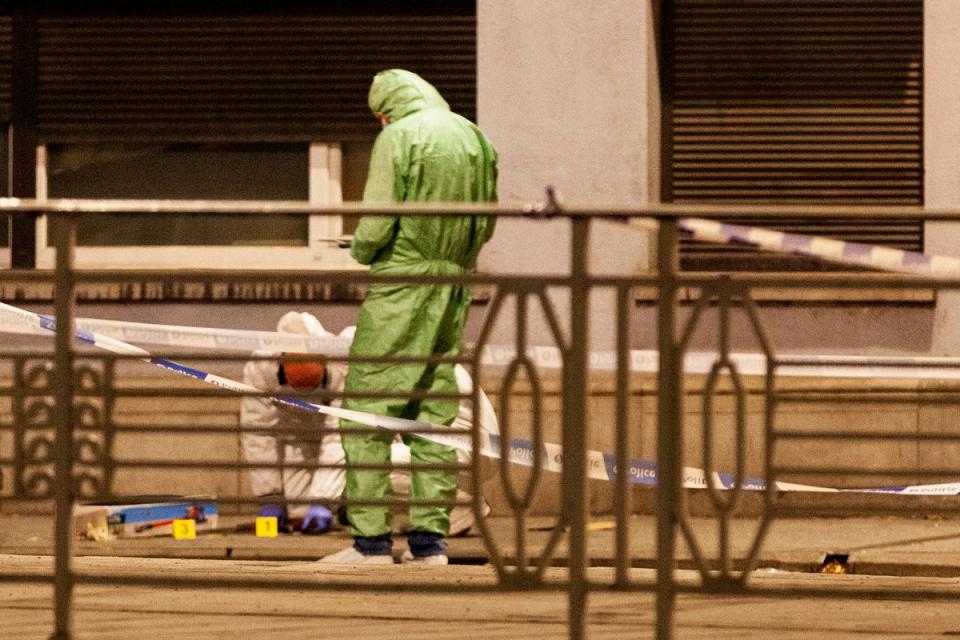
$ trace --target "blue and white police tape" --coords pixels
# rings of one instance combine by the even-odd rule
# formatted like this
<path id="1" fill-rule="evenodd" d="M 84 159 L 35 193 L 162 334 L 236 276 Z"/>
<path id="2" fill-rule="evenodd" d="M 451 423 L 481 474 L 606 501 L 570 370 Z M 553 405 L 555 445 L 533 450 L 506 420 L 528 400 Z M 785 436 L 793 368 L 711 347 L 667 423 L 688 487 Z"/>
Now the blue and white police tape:
<path id="1" fill-rule="evenodd" d="M 349 352 L 350 338 L 338 336 L 313 336 L 272 332 L 154 324 L 98 319 L 80 318 L 76 320 L 77 329 L 123 341 L 175 348 L 249 352 L 260 350 L 273 352 L 290 351 L 324 354 L 333 357 L 343 357 Z M 778 357 L 777 376 L 839 378 L 960 379 L 960 358 L 832 355 L 787 356 Z M 0 332 L 7 333 L 42 335 L 45 331 L 33 321 L 8 312 L 0 306 Z M 555 346 L 530 346 L 527 351 L 528 357 L 537 368 L 549 369 L 562 367 L 562 353 Z M 733 353 L 731 359 L 741 375 L 765 375 L 768 361 L 761 353 Z M 516 351 L 512 346 L 488 345 L 481 348 L 481 364 L 493 366 L 507 366 L 515 359 Z M 658 368 L 658 353 L 651 350 L 630 350 L 630 370 L 639 373 L 655 373 Z M 694 374 L 708 374 L 717 356 L 711 352 L 690 352 L 685 355 L 684 372 Z M 616 369 L 616 353 L 612 351 L 592 351 L 589 355 L 590 370 L 611 371 Z"/>
<path id="2" fill-rule="evenodd" d="M 383 428 L 396 432 L 418 431 L 417 436 L 461 450 L 473 452 L 471 435 L 461 430 L 424 422 L 378 415 L 315 404 L 291 397 L 272 396 L 276 402 L 303 410 L 347 419 L 369 426 Z M 74 337 L 83 343 L 115 353 L 138 356 L 146 362 L 181 375 L 239 393 L 264 393 L 255 387 L 168 360 L 154 357 L 146 350 L 88 330 L 77 330 Z M 960 483 L 951 483 L 863 489 L 840 489 L 777 481 L 775 487 L 777 491 L 895 493 L 907 495 L 960 495 Z M 735 488 L 736 482 L 733 474 L 711 473 L 690 466 L 682 469 L 682 486 L 686 488 L 710 488 L 726 490 Z M 611 481 L 617 478 L 616 457 L 611 453 L 587 450 L 587 476 L 592 479 Z M 55 319 L 0 303 L 0 314 L 16 317 L 19 322 L 33 324 L 49 336 L 56 332 Z M 627 480 L 632 484 L 653 486 L 657 483 L 657 465 L 653 461 L 630 459 Z M 525 466 L 534 466 L 536 459 L 534 443 L 523 439 L 512 439 L 506 449 L 508 462 Z M 562 469 L 563 453 L 561 445 L 544 442 L 540 450 L 541 469 L 559 473 Z M 503 443 L 499 435 L 480 429 L 478 436 L 480 455 L 496 459 L 503 455 Z M 743 490 L 762 491 L 767 487 L 762 479 L 746 478 L 742 486 Z"/>
<path id="3" fill-rule="evenodd" d="M 179 348 L 247 352 L 262 350 L 275 352 L 290 351 L 325 354 L 334 357 L 346 356 L 351 342 L 350 338 L 333 335 L 321 336 L 259 331 L 180 326 L 85 318 L 76 318 L 76 329 L 111 337 L 121 341 Z M 11 312 L 15 308 L 5 304 L 0 310 L 0 332 L 39 335 L 47 333 L 33 319 Z"/>
<path id="4" fill-rule="evenodd" d="M 793 233 L 788 233 L 697 218 L 682 218 L 677 222 L 679 230 L 690 239 L 725 244 L 745 245 L 765 251 L 798 255 L 823 259 L 833 262 L 909 274 L 945 277 L 960 277 L 960 258 L 905 251 L 891 248 Z"/>
<path id="5" fill-rule="evenodd" d="M 76 339 L 85 344 L 114 353 L 139 357 L 143 361 L 162 368 L 209 384 L 240 393 L 265 393 L 256 387 L 194 368 L 166 359 L 153 357 L 149 352 L 141 348 L 116 339 L 83 329 L 77 329 L 74 334 Z M 413 430 L 436 430 L 438 434 L 447 434 L 455 430 L 445 426 L 386 416 L 376 416 L 372 414 L 323 405 L 318 405 L 293 397 L 276 396 L 271 398 L 279 403 L 314 412 L 354 421 L 368 426 L 384 428 L 399 432 Z M 56 333 L 56 322 L 52 317 L 36 314 L 0 302 L 0 313 L 9 316 L 16 315 L 22 322 L 31 322 L 49 335 Z"/>

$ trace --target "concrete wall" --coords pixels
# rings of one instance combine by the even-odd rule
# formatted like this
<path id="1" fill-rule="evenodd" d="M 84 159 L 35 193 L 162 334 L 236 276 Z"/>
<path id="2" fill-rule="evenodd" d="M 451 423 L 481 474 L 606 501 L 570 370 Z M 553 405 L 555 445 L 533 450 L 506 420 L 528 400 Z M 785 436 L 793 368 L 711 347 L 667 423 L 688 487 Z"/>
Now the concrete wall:
<path id="1" fill-rule="evenodd" d="M 811 439 L 779 441 L 772 462 L 781 467 L 819 468 L 846 467 L 876 471 L 873 475 L 844 476 L 829 472 L 817 475 L 781 475 L 779 479 L 828 487 L 885 487 L 919 483 L 950 482 L 956 479 L 959 444 L 936 441 L 919 442 L 911 437 L 862 440 L 828 440 L 819 435 L 826 431 L 873 432 L 879 428 L 909 435 L 950 433 L 954 431 L 960 402 L 959 386 L 938 381 L 786 379 L 778 385 L 779 392 L 793 391 L 793 400 L 783 400 L 777 410 L 776 429 L 810 433 Z M 148 461 L 172 460 L 205 464 L 194 469 L 118 468 L 110 488 L 122 495 L 211 494 L 224 498 L 252 496 L 247 472 L 206 466 L 242 462 L 237 426 L 238 399 L 139 397 L 129 395 L 147 388 L 175 392 L 191 388 L 204 392 L 210 389 L 182 378 L 128 377 L 120 383 L 128 395 L 118 399 L 111 413 L 114 424 L 165 427 L 165 434 L 118 433 L 111 450 L 113 459 Z M 559 475 L 545 472 L 532 488 L 529 468 L 509 464 L 508 476 L 495 475 L 484 484 L 484 495 L 499 516 L 511 513 L 504 483 L 509 483 L 515 495 L 523 496 L 531 488 L 530 515 L 558 514 L 562 492 Z M 656 459 L 656 382 L 650 374 L 633 376 L 629 406 L 631 429 L 630 457 L 648 461 Z M 588 448 L 614 453 L 615 395 L 611 375 L 591 376 L 589 403 L 591 421 Z M 742 380 L 747 391 L 745 446 L 746 472 L 749 477 L 764 477 L 765 436 L 763 382 L 755 376 Z M 735 408 L 727 384 L 713 400 L 713 468 L 731 473 L 736 467 Z M 703 468 L 703 376 L 689 376 L 684 413 L 684 466 Z M 561 442 L 561 390 L 556 376 L 545 375 L 540 400 L 546 442 Z M 507 408 L 512 437 L 531 438 L 533 399 L 528 385 L 520 385 L 512 391 Z M 12 466 L 0 464 L 5 483 L 0 492 L 0 514 L 50 510 L 49 502 L 14 499 Z M 797 494 L 784 497 L 791 507 L 803 506 L 807 513 L 848 506 L 848 495 Z M 613 483 L 590 480 L 590 512 L 611 513 L 614 504 Z M 637 512 L 650 512 L 654 507 L 649 487 L 635 487 L 633 504 Z M 0 450 L 6 458 L 12 452 L 12 432 L 0 427 Z M 704 515 L 712 511 L 704 497 L 693 495 L 691 506 Z M 914 474 L 922 470 L 953 471 L 945 475 L 925 478 Z M 953 503 L 927 504 L 931 512 L 953 509 Z M 741 505 L 745 512 L 757 512 L 757 496 Z M 951 393 L 949 401 L 929 402 L 930 394 Z M 219 434 L 192 432 L 198 426 L 219 428 Z M 495 384 L 488 385 L 492 402 L 500 406 Z M 0 396 L 0 409 L 9 412 L 9 400 Z M 882 504 L 896 509 L 900 495 Z M 890 470 L 908 472 L 909 476 L 891 476 Z M 224 505 L 225 513 L 236 513 L 238 508 Z"/>

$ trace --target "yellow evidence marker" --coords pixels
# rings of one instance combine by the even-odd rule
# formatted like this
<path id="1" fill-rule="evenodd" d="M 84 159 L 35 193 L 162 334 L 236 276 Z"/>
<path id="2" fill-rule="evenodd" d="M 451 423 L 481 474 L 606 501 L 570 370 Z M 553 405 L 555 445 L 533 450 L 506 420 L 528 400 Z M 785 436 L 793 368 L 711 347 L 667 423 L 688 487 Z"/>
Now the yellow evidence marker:
<path id="1" fill-rule="evenodd" d="M 273 538 L 278 537 L 278 519 L 274 516 L 268 516 L 264 517 L 257 517 L 255 521 L 255 531 L 257 537 L 269 537 Z"/>
<path id="2" fill-rule="evenodd" d="M 196 524 L 194 519 L 175 519 L 172 523 L 172 534 L 175 539 L 196 539 Z"/>

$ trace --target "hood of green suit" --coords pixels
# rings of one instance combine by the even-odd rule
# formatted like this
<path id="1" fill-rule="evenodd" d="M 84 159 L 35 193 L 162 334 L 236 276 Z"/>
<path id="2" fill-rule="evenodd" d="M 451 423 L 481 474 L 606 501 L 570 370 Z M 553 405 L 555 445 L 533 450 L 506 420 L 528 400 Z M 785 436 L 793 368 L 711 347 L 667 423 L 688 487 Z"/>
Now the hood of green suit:
<path id="1" fill-rule="evenodd" d="M 378 73 L 373 79 L 368 96 L 368 103 L 372 112 L 378 112 L 389 116 L 394 121 L 428 108 L 441 108 L 449 111 L 449 105 L 432 85 L 415 73 L 401 69 L 392 69 Z"/>

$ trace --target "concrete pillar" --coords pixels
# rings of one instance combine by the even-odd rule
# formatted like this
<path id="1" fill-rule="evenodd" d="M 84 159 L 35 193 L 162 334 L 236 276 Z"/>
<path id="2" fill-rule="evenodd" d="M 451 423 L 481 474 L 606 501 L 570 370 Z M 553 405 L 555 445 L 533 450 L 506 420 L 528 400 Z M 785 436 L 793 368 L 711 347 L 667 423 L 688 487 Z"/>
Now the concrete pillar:
<path id="1" fill-rule="evenodd" d="M 647 202 L 658 197 L 659 125 L 651 3 L 606 0 L 584 3 L 573 0 L 478 0 L 478 123 L 501 153 L 499 190 L 501 202 L 529 202 L 543 199 L 545 185 L 554 185 L 566 203 L 615 204 Z M 504 221 L 481 257 L 481 270 L 497 273 L 568 273 L 569 226 L 565 221 Z M 648 234 L 605 222 L 592 233 L 590 269 L 595 273 L 632 273 L 648 269 Z M 594 349 L 612 346 L 612 297 L 598 291 L 591 298 Z M 531 340 L 541 343 L 548 338 L 544 325 L 532 326 Z M 562 296 L 555 296 L 559 315 L 566 316 Z"/>
<path id="2" fill-rule="evenodd" d="M 960 120 L 957 116 L 957 106 L 960 102 L 960 76 L 956 69 L 956 61 L 960 56 L 960 3 L 955 0 L 924 0 L 924 131 L 925 205 L 930 208 L 960 208 Z M 938 295 L 934 321 L 933 341 L 931 347 L 931 355 L 960 355 L 960 292 L 945 292 Z M 948 222 L 930 222 L 925 225 L 925 249 L 927 253 L 959 256 L 960 250 L 955 238 L 960 232 L 960 223 Z"/>

